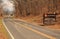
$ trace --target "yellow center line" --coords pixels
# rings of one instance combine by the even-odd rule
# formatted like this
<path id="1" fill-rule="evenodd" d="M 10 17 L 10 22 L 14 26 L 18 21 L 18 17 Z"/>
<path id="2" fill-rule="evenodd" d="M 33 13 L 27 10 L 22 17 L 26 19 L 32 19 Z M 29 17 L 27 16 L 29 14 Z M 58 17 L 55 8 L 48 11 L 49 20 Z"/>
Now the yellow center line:
<path id="1" fill-rule="evenodd" d="M 31 28 L 26 26 L 27 25 L 23 25 L 15 22 L 17 24 L 21 26 L 22 25 L 22 27 L 23 27 L 36 33 L 40 35 L 42 35 L 50 39 L 56 39 L 56 38 L 49 35 L 43 33 Z"/>

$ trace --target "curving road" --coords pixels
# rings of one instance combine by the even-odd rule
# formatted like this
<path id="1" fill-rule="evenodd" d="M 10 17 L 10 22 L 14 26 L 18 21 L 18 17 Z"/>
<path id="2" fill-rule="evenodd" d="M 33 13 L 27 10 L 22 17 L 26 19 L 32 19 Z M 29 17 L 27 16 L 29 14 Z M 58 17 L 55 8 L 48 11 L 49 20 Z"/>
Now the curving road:
<path id="1" fill-rule="evenodd" d="M 36 26 L 32 24 L 24 22 L 20 20 L 21 21 L 10 18 L 5 18 L 4 17 L 3 22 L 5 24 L 5 28 L 6 26 L 8 30 L 6 30 L 10 32 L 9 33 L 11 37 L 11 39 L 60 39 L 60 31 L 56 31 L 51 29 L 47 29 L 40 26 Z"/>

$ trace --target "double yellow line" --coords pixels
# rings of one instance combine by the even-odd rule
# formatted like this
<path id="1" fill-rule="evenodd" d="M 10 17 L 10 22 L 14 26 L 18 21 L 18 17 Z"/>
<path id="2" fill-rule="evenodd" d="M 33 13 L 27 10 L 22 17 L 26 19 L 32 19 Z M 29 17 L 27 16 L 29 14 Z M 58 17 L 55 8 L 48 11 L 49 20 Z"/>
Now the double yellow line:
<path id="1" fill-rule="evenodd" d="M 38 31 L 29 27 L 26 26 L 28 25 L 24 25 L 14 22 L 17 24 L 25 28 L 34 32 L 38 34 L 46 37 L 50 39 L 56 39 L 56 38 L 51 36 Z"/>

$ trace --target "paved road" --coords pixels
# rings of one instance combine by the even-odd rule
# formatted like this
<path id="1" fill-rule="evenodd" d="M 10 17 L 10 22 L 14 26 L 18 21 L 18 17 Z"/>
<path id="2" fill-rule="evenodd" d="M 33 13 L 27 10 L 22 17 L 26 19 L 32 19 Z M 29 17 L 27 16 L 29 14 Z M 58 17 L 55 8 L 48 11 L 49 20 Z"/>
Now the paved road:
<path id="1" fill-rule="evenodd" d="M 8 29 L 12 35 L 14 39 L 60 39 L 60 31 L 56 31 L 49 29 L 44 28 L 40 26 L 36 26 L 29 23 L 28 23 L 21 21 L 9 18 L 5 18 L 4 20 L 3 18 L 3 21 Z"/>

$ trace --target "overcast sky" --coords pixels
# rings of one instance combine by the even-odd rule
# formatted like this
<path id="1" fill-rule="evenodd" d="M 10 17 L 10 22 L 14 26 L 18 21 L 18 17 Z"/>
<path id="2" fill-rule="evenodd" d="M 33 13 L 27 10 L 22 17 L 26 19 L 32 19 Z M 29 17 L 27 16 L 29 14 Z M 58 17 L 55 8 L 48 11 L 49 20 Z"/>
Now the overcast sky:
<path id="1" fill-rule="evenodd" d="M 4 11 L 13 12 L 15 9 L 13 1 L 9 0 L 2 0 L 2 1 L 1 5 L 4 7 L 2 7 Z"/>

